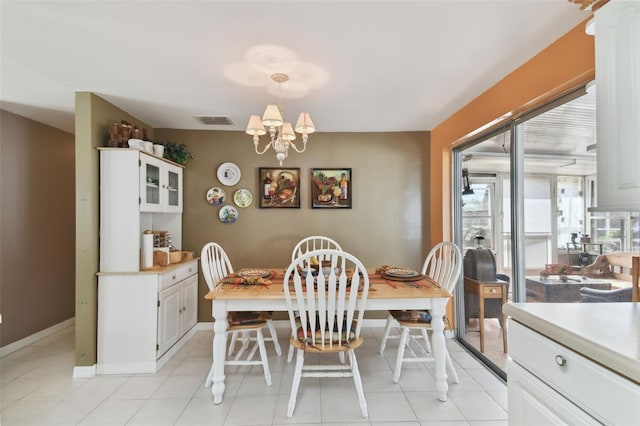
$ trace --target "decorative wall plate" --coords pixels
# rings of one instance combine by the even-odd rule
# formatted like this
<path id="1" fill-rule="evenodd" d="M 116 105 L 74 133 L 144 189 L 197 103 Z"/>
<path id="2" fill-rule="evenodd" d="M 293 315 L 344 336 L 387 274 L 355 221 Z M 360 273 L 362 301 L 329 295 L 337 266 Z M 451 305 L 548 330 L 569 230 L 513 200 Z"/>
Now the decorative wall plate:
<path id="1" fill-rule="evenodd" d="M 238 189 L 234 194 L 234 202 L 238 207 L 245 208 L 252 204 L 253 200 L 253 195 L 249 190 L 245 189 Z"/>
<path id="2" fill-rule="evenodd" d="M 224 185 L 228 186 L 232 186 L 238 183 L 241 177 L 241 172 L 238 166 L 230 162 L 222 163 L 217 170 L 217 177 L 220 182 Z"/>
<path id="3" fill-rule="evenodd" d="M 219 218 L 221 222 L 226 223 L 233 223 L 237 220 L 238 216 L 238 211 L 235 207 L 230 205 L 226 205 L 221 208 L 219 212 Z"/>
<path id="4" fill-rule="evenodd" d="M 226 193 L 222 188 L 218 187 L 212 187 L 207 191 L 206 196 L 207 201 L 210 205 L 215 206 L 222 205 L 226 200 Z"/>

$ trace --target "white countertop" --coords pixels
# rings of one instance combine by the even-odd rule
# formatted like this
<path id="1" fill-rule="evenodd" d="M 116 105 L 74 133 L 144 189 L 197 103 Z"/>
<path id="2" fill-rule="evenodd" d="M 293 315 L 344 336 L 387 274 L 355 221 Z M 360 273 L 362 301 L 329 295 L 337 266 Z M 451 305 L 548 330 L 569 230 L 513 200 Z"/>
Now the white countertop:
<path id="1" fill-rule="evenodd" d="M 503 312 L 514 320 L 604 366 L 640 384 L 640 303 L 509 303 L 504 305 Z"/>

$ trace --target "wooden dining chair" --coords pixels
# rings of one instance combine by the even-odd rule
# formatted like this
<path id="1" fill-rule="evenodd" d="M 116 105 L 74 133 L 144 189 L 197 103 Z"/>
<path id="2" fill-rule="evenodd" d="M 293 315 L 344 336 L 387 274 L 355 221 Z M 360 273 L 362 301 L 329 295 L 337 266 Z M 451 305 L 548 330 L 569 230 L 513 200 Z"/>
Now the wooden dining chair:
<path id="1" fill-rule="evenodd" d="M 284 291 L 291 327 L 293 331 L 290 341 L 296 352 L 296 361 L 290 397 L 286 416 L 291 417 L 295 409 L 297 394 L 302 377 L 330 378 L 341 377 L 353 377 L 361 411 L 364 418 L 368 416 L 367 405 L 354 351 L 364 342 L 360 334 L 369 287 L 369 279 L 365 267 L 355 256 L 340 250 L 323 249 L 310 251 L 295 258 L 285 272 Z M 305 354 L 333 354 L 342 352 L 347 354 L 349 362 L 337 364 L 305 365 Z M 311 267 L 310 260 L 313 256 L 325 258 L 330 264 L 328 271 L 316 270 Z"/>
<path id="2" fill-rule="evenodd" d="M 334 240 L 328 237 L 316 235 L 303 238 L 295 245 L 292 251 L 291 260 L 293 261 L 298 257 L 306 253 L 307 252 L 315 250 L 330 249 L 342 250 L 341 246 Z M 287 356 L 287 362 L 291 363 L 294 352 L 294 348 L 292 344 L 290 344 Z M 340 359 L 343 363 L 345 362 L 344 353 L 340 353 Z M 319 262 L 325 261 L 325 259 L 315 259 Z"/>
<path id="3" fill-rule="evenodd" d="M 427 331 L 431 331 L 431 316 L 428 310 L 414 311 L 406 311 L 390 311 L 387 320 L 379 350 L 380 354 L 384 352 L 387 340 L 391 338 L 400 338 L 397 352 L 393 381 L 398 384 L 401 372 L 402 362 L 432 362 L 431 347 Z M 422 274 L 429 276 L 443 288 L 452 293 L 459 279 L 462 265 L 462 255 L 460 250 L 453 242 L 442 242 L 434 246 L 427 256 L 422 267 Z M 453 382 L 459 384 L 459 379 L 448 351 L 445 346 L 446 365 Z M 400 334 L 390 335 L 391 328 L 394 323 L 400 325 Z M 410 357 L 404 356 L 407 349 L 412 353 Z M 411 334 L 415 330 L 420 334 Z"/>
<path id="4" fill-rule="evenodd" d="M 228 312 L 228 319 L 229 323 L 227 334 L 233 335 L 225 365 L 262 365 L 267 386 L 271 386 L 271 378 L 267 354 L 264 343 L 265 339 L 261 330 L 271 322 L 271 316 L 263 312 Z M 224 277 L 234 273 L 229 258 L 224 250 L 219 244 L 212 242 L 205 245 L 201 252 L 201 264 L 204 277 L 210 291 L 213 291 L 218 284 Z M 213 362 L 205 383 L 206 388 L 211 386 L 213 379 Z M 236 343 L 238 334 L 242 334 L 240 347 L 233 357 L 233 348 Z M 271 328 L 274 344 L 279 355 L 281 354 L 275 331 Z M 253 360 L 257 349 L 259 350 L 260 360 Z M 251 332 L 257 333 L 255 339 L 250 336 Z M 243 359 L 243 354 L 247 351 L 247 355 Z M 255 343 L 250 349 L 251 342 Z"/>

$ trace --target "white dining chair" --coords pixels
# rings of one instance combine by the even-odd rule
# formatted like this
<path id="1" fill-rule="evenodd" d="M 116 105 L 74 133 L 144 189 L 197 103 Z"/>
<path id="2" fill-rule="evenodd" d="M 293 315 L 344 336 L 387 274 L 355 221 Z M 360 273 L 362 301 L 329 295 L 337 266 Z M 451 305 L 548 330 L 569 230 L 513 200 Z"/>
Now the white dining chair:
<path id="1" fill-rule="evenodd" d="M 329 249 L 342 250 L 341 246 L 334 240 L 328 237 L 316 235 L 303 238 L 295 245 L 292 251 L 291 260 L 293 261 L 298 257 L 310 251 L 317 250 Z M 287 356 L 287 362 L 291 363 L 294 352 L 294 348 L 292 344 L 290 344 Z M 340 353 L 340 358 L 343 363 L 345 362 L 344 353 Z M 320 259 L 316 259 L 319 263 L 326 260 L 322 258 Z"/>
<path id="2" fill-rule="evenodd" d="M 229 323 L 227 334 L 233 335 L 225 365 L 262 365 L 267 386 L 271 386 L 271 377 L 264 340 L 268 340 L 263 336 L 262 330 L 271 320 L 271 316 L 263 312 L 228 312 L 228 319 Z M 212 242 L 205 245 L 201 252 L 201 264 L 204 277 L 210 291 L 213 291 L 220 281 L 234 272 L 229 258 L 224 250 L 219 244 Z M 232 359 L 233 351 L 239 333 L 242 333 L 241 346 Z M 206 388 L 211 386 L 213 379 L 213 362 L 205 383 Z M 273 340 L 278 352 L 280 348 L 276 336 Z M 257 349 L 259 350 L 260 360 L 253 360 Z M 257 333 L 255 339 L 250 336 L 251 332 Z M 275 336 L 275 330 L 272 330 L 272 336 Z M 250 349 L 251 342 L 255 343 Z M 245 351 L 247 355 L 243 358 Z"/>
<path id="3" fill-rule="evenodd" d="M 380 354 L 384 352 L 388 338 L 400 338 L 397 353 L 393 381 L 398 384 L 401 372 L 402 362 L 432 362 L 431 347 L 427 331 L 432 330 L 430 313 L 426 310 L 417 310 L 409 311 L 404 310 L 400 311 L 390 311 L 388 316 L 379 350 Z M 459 279 L 462 266 L 462 255 L 460 250 L 453 242 L 441 242 L 431 249 L 422 266 L 422 274 L 430 277 L 443 288 L 452 293 Z M 445 357 L 447 370 L 454 383 L 459 383 L 458 376 L 448 351 L 445 346 Z M 400 325 L 400 333 L 391 335 L 390 331 L 394 323 Z M 407 349 L 411 356 L 404 357 Z M 411 334 L 415 330 L 420 334 Z"/>
<path id="4" fill-rule="evenodd" d="M 342 250 L 342 249 L 338 242 L 328 237 L 316 235 L 303 238 L 295 245 L 292 251 L 291 260 L 294 261 L 298 257 L 304 254 L 309 251 L 328 249 Z"/>
<path id="5" fill-rule="evenodd" d="M 310 251 L 294 259 L 287 269 L 284 278 L 284 291 L 291 327 L 293 331 L 290 341 L 296 352 L 296 361 L 290 397 L 287 409 L 287 416 L 291 417 L 295 409 L 297 394 L 302 377 L 328 378 L 345 377 L 353 377 L 362 416 L 367 418 L 368 410 L 361 379 L 355 354 L 355 350 L 364 342 L 360 334 L 369 287 L 369 278 L 363 265 L 355 256 L 340 250 L 325 249 Z M 349 362 L 337 364 L 325 363 L 317 365 L 305 365 L 305 353 L 322 355 L 327 354 L 344 353 L 348 355 Z M 321 267 L 316 273 L 309 262 L 313 256 L 325 258 L 331 264 L 325 272 Z"/>

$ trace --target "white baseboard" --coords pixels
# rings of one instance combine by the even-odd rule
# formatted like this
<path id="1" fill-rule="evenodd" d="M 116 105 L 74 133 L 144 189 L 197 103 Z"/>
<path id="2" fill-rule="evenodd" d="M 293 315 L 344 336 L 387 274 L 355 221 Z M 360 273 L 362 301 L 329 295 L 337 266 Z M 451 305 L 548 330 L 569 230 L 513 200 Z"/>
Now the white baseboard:
<path id="1" fill-rule="evenodd" d="M 23 348 L 37 341 L 47 337 L 55 333 L 75 324 L 75 317 L 74 317 L 47 328 L 17 341 L 0 348 L 0 358 Z"/>
<path id="2" fill-rule="evenodd" d="M 97 367 L 95 363 L 94 365 L 90 366 L 75 366 L 73 372 L 73 378 L 91 378 L 95 376 L 96 374 L 96 369 Z"/>

